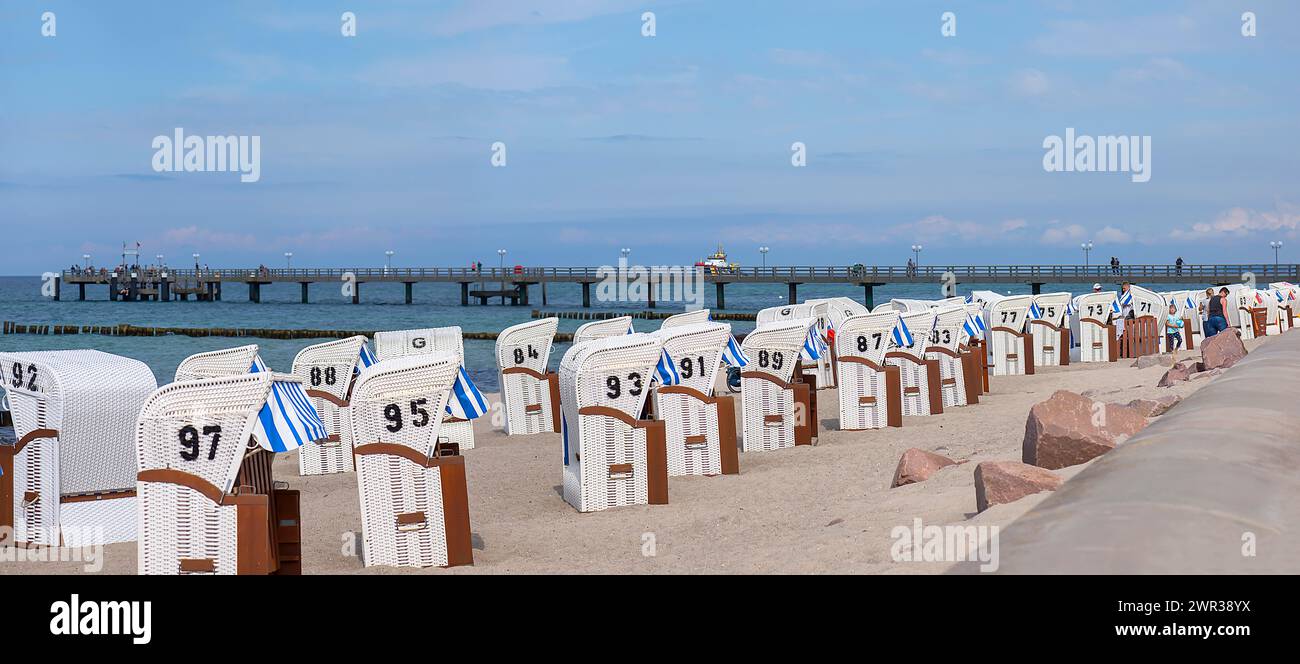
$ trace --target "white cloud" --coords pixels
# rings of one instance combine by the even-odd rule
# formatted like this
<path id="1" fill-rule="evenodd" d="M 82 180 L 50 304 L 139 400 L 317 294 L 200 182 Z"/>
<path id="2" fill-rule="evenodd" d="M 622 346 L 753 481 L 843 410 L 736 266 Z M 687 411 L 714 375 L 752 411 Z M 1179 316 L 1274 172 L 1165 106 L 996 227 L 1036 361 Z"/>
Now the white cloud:
<path id="1" fill-rule="evenodd" d="M 1009 84 L 1013 92 L 1021 96 L 1030 97 L 1035 97 L 1047 94 L 1052 87 L 1048 76 L 1042 71 L 1035 69 L 1026 69 L 1015 73 L 1011 78 Z"/>
<path id="2" fill-rule="evenodd" d="M 1121 229 L 1109 225 L 1104 227 L 1095 234 L 1095 241 L 1100 243 L 1111 244 L 1129 244 L 1133 239 L 1131 234 Z"/>
<path id="3" fill-rule="evenodd" d="M 1297 232 L 1300 228 L 1300 207 L 1287 203 L 1280 203 L 1275 211 L 1261 211 L 1239 207 L 1232 208 L 1221 213 L 1214 219 L 1208 222 L 1197 222 L 1188 227 L 1175 229 L 1170 233 L 1170 237 L 1182 239 L 1191 238 L 1246 236 L 1264 232 L 1269 232 L 1291 238 L 1297 237 Z"/>
<path id="4" fill-rule="evenodd" d="M 1043 244 L 1062 244 L 1084 240 L 1087 236 L 1087 229 L 1078 224 L 1060 225 L 1057 221 L 1049 222 L 1049 227 L 1045 229 L 1040 239 Z"/>

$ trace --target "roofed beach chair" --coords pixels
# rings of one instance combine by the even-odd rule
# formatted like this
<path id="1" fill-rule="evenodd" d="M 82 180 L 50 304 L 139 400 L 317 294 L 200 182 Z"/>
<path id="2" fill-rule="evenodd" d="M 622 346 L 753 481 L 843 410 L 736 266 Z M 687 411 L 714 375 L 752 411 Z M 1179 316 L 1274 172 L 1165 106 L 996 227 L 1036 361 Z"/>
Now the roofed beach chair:
<path id="1" fill-rule="evenodd" d="M 141 406 L 156 387 L 154 375 L 146 365 L 135 360 L 92 350 L 0 353 L 0 371 L 12 410 L 15 444 L 0 446 L 0 530 L 12 526 L 12 544 L 80 546 L 132 541 L 136 539 L 134 429 Z"/>
<path id="2" fill-rule="evenodd" d="M 195 354 L 190 356 L 181 362 L 177 369 L 174 380 L 177 382 L 246 374 L 258 359 L 258 345 L 248 345 L 239 347 Z"/>
<path id="3" fill-rule="evenodd" d="M 812 444 L 817 432 L 816 412 L 810 385 L 801 381 L 795 371 L 817 324 L 811 318 L 770 323 L 759 327 L 746 336 L 740 348 L 750 362 L 741 372 L 743 451 L 766 451 Z"/>
<path id="4" fill-rule="evenodd" d="M 457 444 L 462 452 L 475 447 L 475 439 L 472 421 L 488 412 L 489 404 L 471 380 L 464 366 L 464 352 L 462 332 L 459 326 L 444 327 L 375 333 L 376 356 L 381 361 L 412 356 L 445 353 L 451 353 L 460 359 L 460 365 L 442 423 L 441 434 L 449 442 Z"/>
<path id="5" fill-rule="evenodd" d="M 1266 333 L 1267 310 L 1262 306 L 1263 298 L 1257 295 L 1256 289 L 1250 288 L 1243 284 L 1231 284 L 1227 286 L 1229 290 L 1228 301 L 1224 312 L 1229 326 L 1238 330 L 1243 340 L 1253 339 Z"/>
<path id="6" fill-rule="evenodd" d="M 982 303 L 974 301 L 973 295 L 963 299 L 963 306 L 966 311 L 967 319 L 962 328 L 962 349 L 971 351 L 977 359 L 974 367 L 979 379 L 977 382 L 980 394 L 987 393 L 989 389 L 989 374 L 988 370 L 986 337 L 987 327 L 984 319 Z"/>
<path id="7" fill-rule="evenodd" d="M 738 454 L 734 399 L 730 395 L 714 396 L 714 389 L 724 353 L 732 339 L 729 324 L 704 322 L 671 327 L 654 333 L 662 341 L 662 352 L 656 371 L 659 384 L 655 391 L 657 419 L 665 421 L 668 476 L 738 474 Z"/>
<path id="8" fill-rule="evenodd" d="M 897 311 L 850 315 L 838 324 L 836 338 L 837 371 L 839 379 L 839 426 L 841 430 L 859 430 L 902 426 L 902 388 L 900 368 L 885 363 L 885 355 L 891 346 L 891 337 L 898 325 L 899 315 Z"/>
<path id="9" fill-rule="evenodd" d="M 669 316 L 662 321 L 660 329 L 667 329 L 672 327 L 710 322 L 710 309 L 697 309 L 695 310 Z"/>
<path id="10" fill-rule="evenodd" d="M 272 456 L 326 437 L 325 427 L 297 377 L 260 370 L 245 374 L 172 383 L 153 392 L 140 410 L 136 433 L 138 509 L 138 570 L 140 574 L 297 574 L 301 572 L 301 528 L 298 492 L 281 488 L 272 475 Z"/>
<path id="11" fill-rule="evenodd" d="M 899 322 L 891 334 L 891 347 L 884 357 L 888 365 L 899 367 L 902 386 L 903 415 L 914 416 L 938 415 L 944 412 L 939 361 L 927 359 L 925 351 L 936 320 L 935 311 L 928 309 L 920 311 L 900 312 Z"/>
<path id="12" fill-rule="evenodd" d="M 1029 320 L 1027 329 L 1032 336 L 1034 366 L 1063 366 L 1069 364 L 1071 343 L 1070 321 L 1069 317 L 1073 295 L 1067 292 L 1034 295 L 1028 312 Z"/>
<path id="13" fill-rule="evenodd" d="M 937 362 L 939 373 L 939 388 L 944 408 L 978 403 L 980 377 L 976 368 L 981 358 L 976 352 L 961 343 L 964 328 L 967 323 L 966 308 L 962 305 L 945 305 L 933 310 L 935 318 L 925 346 L 924 359 Z"/>
<path id="14" fill-rule="evenodd" d="M 548 372 L 548 364 L 558 323 L 558 318 L 547 318 L 527 322 L 507 328 L 499 334 L 496 345 L 502 401 L 506 417 L 506 430 L 508 435 L 522 435 L 560 431 L 560 406 L 558 373 Z"/>
<path id="15" fill-rule="evenodd" d="M 1032 338 L 1024 332 L 1033 295 L 1001 296 L 994 295 L 985 299 L 986 346 L 992 375 L 1022 375 L 1034 373 Z"/>
<path id="16" fill-rule="evenodd" d="M 355 452 L 362 525 L 364 566 L 417 567 L 472 565 L 473 559 L 465 465 L 457 444 L 441 442 L 446 405 L 453 398 L 458 374 L 462 371 L 460 356 L 453 352 L 437 352 L 386 359 L 360 372 L 349 404 L 342 412 L 344 440 Z"/>
<path id="17" fill-rule="evenodd" d="M 1083 294 L 1076 297 L 1073 304 L 1074 316 L 1071 325 L 1072 332 L 1079 342 L 1079 362 L 1116 362 L 1118 348 L 1115 326 L 1112 322 L 1112 318 L 1117 315 L 1117 301 L 1114 293 L 1104 291 Z"/>
<path id="18" fill-rule="evenodd" d="M 1137 285 L 1130 285 L 1127 295 L 1122 293 L 1117 296 L 1121 313 L 1127 307 L 1131 307 L 1133 318 L 1116 318 L 1117 335 L 1120 345 L 1119 357 L 1135 358 L 1160 352 L 1160 338 L 1164 336 L 1162 330 L 1169 305 L 1160 294 Z"/>
<path id="19" fill-rule="evenodd" d="M 802 376 L 815 376 L 815 382 L 810 381 L 810 389 L 815 390 L 819 387 L 829 387 L 834 385 L 834 370 L 829 345 L 830 340 L 834 335 L 833 323 L 830 314 L 830 302 L 824 298 L 797 304 L 766 308 L 756 314 L 756 326 L 762 326 L 773 322 L 808 319 L 815 321 L 814 335 L 815 339 L 801 356 Z"/>
<path id="20" fill-rule="evenodd" d="M 579 326 L 573 335 L 572 340 L 573 345 L 592 340 L 630 334 L 633 333 L 632 316 L 622 316 L 614 318 L 589 322 Z"/>
<path id="21" fill-rule="evenodd" d="M 625 334 L 573 345 L 566 353 L 560 367 L 563 457 L 563 498 L 580 512 L 595 512 L 615 507 L 642 504 L 668 504 L 668 469 L 665 422 L 639 419 L 648 398 L 651 376 L 662 355 L 662 344 L 658 337 L 646 334 Z"/>
<path id="22" fill-rule="evenodd" d="M 1290 316 L 1286 324 L 1286 330 L 1300 324 L 1300 286 L 1289 282 L 1274 282 L 1269 284 L 1270 288 L 1275 290 L 1281 294 L 1281 298 L 1279 302 L 1279 310 Z"/>
<path id="23" fill-rule="evenodd" d="M 325 439 L 301 447 L 298 457 L 300 475 L 305 476 L 350 472 L 354 470 L 352 449 L 344 444 L 339 434 L 341 409 L 347 406 L 355 377 L 362 369 L 377 362 L 368 347 L 366 336 L 355 336 L 350 338 L 309 346 L 298 353 L 294 360 L 292 373 L 302 381 L 306 388 L 306 393 L 324 421 L 328 435 Z"/>

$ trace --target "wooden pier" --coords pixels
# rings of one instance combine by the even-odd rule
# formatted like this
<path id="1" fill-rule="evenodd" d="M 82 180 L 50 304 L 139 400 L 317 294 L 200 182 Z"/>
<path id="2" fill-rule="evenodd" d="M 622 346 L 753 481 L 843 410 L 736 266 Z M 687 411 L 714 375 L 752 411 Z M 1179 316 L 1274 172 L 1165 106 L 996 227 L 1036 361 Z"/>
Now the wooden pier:
<path id="1" fill-rule="evenodd" d="M 620 277 L 614 267 L 517 267 L 513 268 L 350 268 L 237 269 L 89 272 L 65 270 L 56 281 L 54 299 L 62 299 L 63 287 L 77 286 L 79 300 L 85 300 L 87 286 L 107 286 L 110 301 L 172 301 L 177 300 L 222 301 L 224 285 L 247 287 L 249 302 L 260 302 L 262 286 L 278 283 L 298 283 L 301 288 L 301 302 L 308 303 L 311 285 L 343 287 L 355 304 L 359 304 L 365 283 L 402 283 L 405 287 L 405 303 L 411 304 L 416 283 L 454 283 L 460 285 L 461 305 L 467 307 L 474 298 L 483 306 L 496 297 L 515 306 L 530 306 L 530 287 L 540 286 L 543 307 L 547 305 L 547 284 L 580 284 L 583 308 L 591 307 L 592 287 Z M 646 267 L 646 278 L 630 271 L 621 277 L 624 284 L 644 278 L 647 308 L 654 309 L 658 292 L 682 286 L 683 278 L 692 289 L 713 284 L 716 309 L 725 309 L 725 286 L 729 284 L 770 284 L 787 286 L 789 303 L 797 301 L 799 284 L 840 284 L 863 288 L 864 302 L 874 305 L 873 287 L 894 284 L 933 284 L 937 291 L 943 283 L 1025 284 L 1036 294 L 1047 284 L 1102 283 L 1111 287 L 1125 281 L 1145 285 L 1168 284 L 1224 285 L 1253 279 L 1261 285 L 1276 281 L 1300 282 L 1300 264 L 1239 264 L 1185 265 L 1125 265 L 1117 270 L 1108 265 L 1015 265 L 953 266 L 949 265 L 820 267 L 812 266 L 750 267 L 714 272 L 688 267 L 666 268 Z"/>

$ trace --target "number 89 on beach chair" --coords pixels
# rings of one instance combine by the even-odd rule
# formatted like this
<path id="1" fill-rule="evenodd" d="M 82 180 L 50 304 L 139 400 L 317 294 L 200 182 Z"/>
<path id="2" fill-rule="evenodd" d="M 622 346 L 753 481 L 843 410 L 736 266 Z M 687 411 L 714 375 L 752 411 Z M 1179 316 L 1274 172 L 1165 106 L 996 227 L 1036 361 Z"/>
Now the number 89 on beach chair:
<path id="1" fill-rule="evenodd" d="M 740 348 L 750 362 L 741 373 L 743 451 L 767 451 L 812 444 L 816 428 L 810 385 L 799 381 L 795 371 L 816 322 L 810 319 L 768 323 L 747 334 Z"/>

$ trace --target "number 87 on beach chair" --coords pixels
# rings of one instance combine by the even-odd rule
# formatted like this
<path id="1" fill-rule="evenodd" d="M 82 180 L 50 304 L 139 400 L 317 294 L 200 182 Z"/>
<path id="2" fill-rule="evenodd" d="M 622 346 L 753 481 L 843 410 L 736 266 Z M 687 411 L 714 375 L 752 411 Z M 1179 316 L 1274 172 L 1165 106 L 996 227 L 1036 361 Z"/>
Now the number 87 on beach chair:
<path id="1" fill-rule="evenodd" d="M 900 367 L 886 364 L 885 356 L 890 347 L 891 337 L 899 322 L 899 313 L 895 311 L 882 311 L 873 313 L 849 316 L 841 321 L 837 327 L 836 346 L 840 417 L 840 429 L 845 430 L 859 430 L 902 426 L 902 390 Z"/>
<path id="2" fill-rule="evenodd" d="M 306 476 L 351 472 L 354 468 L 352 449 L 343 444 L 340 434 L 341 409 L 347 406 L 355 377 L 363 368 L 373 365 L 376 361 L 369 350 L 365 336 L 355 336 L 351 338 L 309 346 L 298 353 L 293 362 L 293 372 L 305 385 L 307 394 L 325 422 L 328 438 L 299 448 L 299 475 Z"/>
<path id="3" fill-rule="evenodd" d="M 734 399 L 729 396 L 714 396 L 713 392 L 724 351 L 732 341 L 729 324 L 705 322 L 671 327 L 653 333 L 664 343 L 656 374 L 659 385 L 655 390 L 657 418 L 665 421 L 669 476 L 735 474 L 739 472 Z"/>
<path id="4" fill-rule="evenodd" d="M 816 322 L 811 318 L 765 324 L 746 335 L 741 347 L 749 362 L 741 373 L 743 451 L 767 451 L 811 444 L 816 429 L 809 384 L 795 381 L 795 369 Z"/>
<path id="5" fill-rule="evenodd" d="M 138 508 L 138 569 L 140 574 L 291 574 L 300 572 L 301 558 L 297 492 L 278 488 L 271 471 L 272 453 L 285 452 L 326 436 L 325 428 L 297 378 L 261 370 L 255 373 L 173 383 L 155 391 L 140 410 L 136 436 Z"/>
<path id="6" fill-rule="evenodd" d="M 445 410 L 460 369 L 460 358 L 452 353 L 435 353 L 385 360 L 360 373 L 349 405 L 342 411 L 344 442 L 354 450 L 362 521 L 365 566 L 419 567 L 468 565 L 473 563 L 464 458 L 456 444 L 438 442 Z"/>
<path id="7" fill-rule="evenodd" d="M 534 434 L 549 431 L 560 433 L 560 406 L 558 374 L 546 371 L 558 322 L 557 318 L 546 318 L 509 327 L 501 332 L 496 343 L 500 385 L 508 435 Z"/>
<path id="8" fill-rule="evenodd" d="M 631 334 L 588 341 L 572 346 L 565 354 L 559 370 L 562 407 L 561 423 L 563 448 L 563 498 L 580 512 L 593 512 L 615 507 L 639 504 L 668 504 L 668 472 L 664 422 L 638 419 L 648 398 L 652 374 L 662 354 L 662 345 L 657 337 L 645 334 Z"/>

